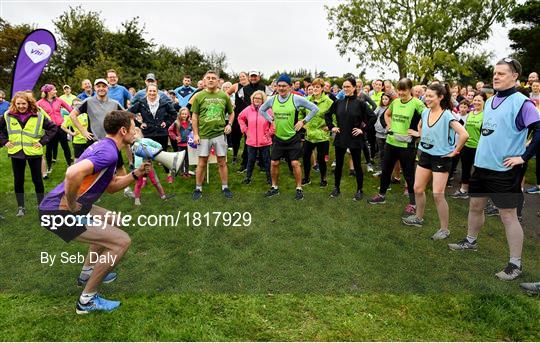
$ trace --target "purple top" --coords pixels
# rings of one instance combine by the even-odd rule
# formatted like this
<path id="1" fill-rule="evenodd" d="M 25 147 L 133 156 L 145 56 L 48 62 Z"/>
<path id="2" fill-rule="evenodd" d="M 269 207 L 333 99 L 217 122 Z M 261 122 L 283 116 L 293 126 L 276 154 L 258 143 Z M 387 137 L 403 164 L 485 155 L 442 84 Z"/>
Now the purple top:
<path id="1" fill-rule="evenodd" d="M 112 139 L 105 137 L 92 145 L 84 151 L 77 161 L 88 160 L 93 163 L 93 174 L 86 176 L 82 182 L 77 193 L 77 200 L 82 206 L 82 212 L 87 213 L 90 209 L 93 203 L 97 201 L 109 185 L 114 176 L 119 152 L 115 143 Z M 65 194 L 64 181 L 47 194 L 39 207 L 40 210 L 48 211 L 67 210 L 67 204 Z"/>

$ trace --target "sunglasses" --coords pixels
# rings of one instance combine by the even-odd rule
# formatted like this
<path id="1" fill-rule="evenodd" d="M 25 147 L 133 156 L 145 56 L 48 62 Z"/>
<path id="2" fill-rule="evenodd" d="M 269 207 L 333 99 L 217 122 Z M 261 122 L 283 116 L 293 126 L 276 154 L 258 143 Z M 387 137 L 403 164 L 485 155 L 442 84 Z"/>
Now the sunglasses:
<path id="1" fill-rule="evenodd" d="M 508 58 L 504 58 L 503 61 L 509 65 L 510 65 L 513 71 L 513 72 L 518 73 L 518 68 L 515 62 L 517 62 L 514 59 L 510 58 L 506 57 Z"/>

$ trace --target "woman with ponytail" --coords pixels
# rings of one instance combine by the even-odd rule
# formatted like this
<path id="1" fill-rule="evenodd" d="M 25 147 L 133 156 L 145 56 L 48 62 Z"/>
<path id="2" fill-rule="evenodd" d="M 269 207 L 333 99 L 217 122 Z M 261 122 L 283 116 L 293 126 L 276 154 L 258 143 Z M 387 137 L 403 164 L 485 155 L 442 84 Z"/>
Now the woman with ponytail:
<path id="1" fill-rule="evenodd" d="M 428 108 L 422 112 L 422 119 L 418 125 L 418 131 L 409 128 L 409 134 L 420 138 L 419 148 L 421 152 L 415 176 L 414 190 L 416 201 L 416 214 L 402 219 L 403 224 L 420 227 L 423 225 L 426 200 L 425 189 L 430 179 L 433 178 L 432 185 L 433 195 L 440 223 L 440 228 L 432 237 L 433 241 L 447 238 L 451 234 L 448 228 L 449 210 L 444 194 L 448 178 L 452 165 L 452 157 L 459 154 L 469 136 L 465 129 L 454 117 L 451 112 L 453 107 L 449 86 L 438 83 L 428 87 L 425 100 Z M 459 137 L 459 142 L 455 143 L 456 133 Z"/>

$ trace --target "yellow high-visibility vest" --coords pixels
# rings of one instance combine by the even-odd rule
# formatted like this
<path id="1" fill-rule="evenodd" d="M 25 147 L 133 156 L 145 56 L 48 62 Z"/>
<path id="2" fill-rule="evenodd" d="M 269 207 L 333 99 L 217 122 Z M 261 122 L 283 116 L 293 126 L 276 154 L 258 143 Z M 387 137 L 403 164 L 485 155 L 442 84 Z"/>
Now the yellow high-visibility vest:
<path id="1" fill-rule="evenodd" d="M 34 147 L 34 144 L 39 142 L 44 134 L 43 126 L 44 118 L 42 114 L 38 112 L 37 116 L 30 116 L 23 129 L 16 117 L 6 113 L 5 118 L 8 134 L 8 140 L 15 146 L 8 149 L 8 154 L 15 154 L 22 149 L 26 155 L 31 156 L 43 155 L 44 150 L 43 147 L 38 148 Z"/>

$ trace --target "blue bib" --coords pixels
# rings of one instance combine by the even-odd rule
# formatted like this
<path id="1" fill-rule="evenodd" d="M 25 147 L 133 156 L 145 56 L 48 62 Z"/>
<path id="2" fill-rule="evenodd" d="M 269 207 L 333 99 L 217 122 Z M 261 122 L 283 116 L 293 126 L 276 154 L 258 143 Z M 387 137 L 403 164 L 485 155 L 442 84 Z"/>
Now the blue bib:
<path id="1" fill-rule="evenodd" d="M 429 121 L 429 117 L 430 109 L 425 109 L 422 114 L 422 129 L 419 147 L 421 151 L 433 156 L 443 156 L 452 152 L 455 148 L 455 131 L 450 126 L 450 122 L 456 120 L 449 110 L 444 110 L 439 119 L 431 127 L 428 125 Z"/>
<path id="2" fill-rule="evenodd" d="M 521 156 L 526 150 L 525 143 L 526 145 L 527 129 L 519 131 L 516 125 L 516 119 L 524 103 L 527 99 L 523 94 L 516 92 L 503 100 L 497 108 L 493 108 L 493 101 L 494 97 L 489 98 L 486 102 L 484 110 L 484 116 L 481 133 L 476 153 L 474 166 L 496 171 L 507 171 L 511 169 L 502 165 L 505 158 L 510 157 Z"/>

